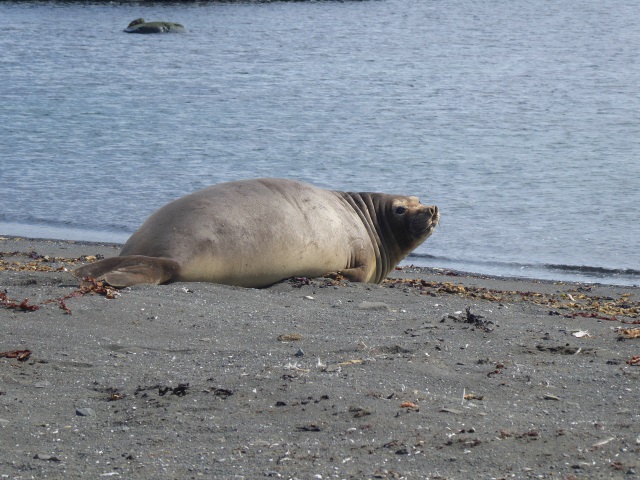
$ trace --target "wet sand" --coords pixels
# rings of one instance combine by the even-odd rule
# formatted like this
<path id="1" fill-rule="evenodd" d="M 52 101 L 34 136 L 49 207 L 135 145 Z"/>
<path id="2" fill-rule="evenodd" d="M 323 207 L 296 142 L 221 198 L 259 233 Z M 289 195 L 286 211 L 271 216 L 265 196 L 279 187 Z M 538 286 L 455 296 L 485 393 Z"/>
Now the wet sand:
<path id="1" fill-rule="evenodd" d="M 99 288 L 84 292 L 66 270 L 95 255 L 116 256 L 120 246 L 75 242 L 4 238 L 0 240 L 0 353 L 0 475 L 4 478 L 449 478 L 639 478 L 640 469 L 640 338 L 629 338 L 640 325 L 640 292 L 639 288 L 480 277 L 406 266 L 381 285 L 356 284 L 332 279 L 291 280 L 261 290 L 197 283 L 134 287 L 115 292 Z"/>

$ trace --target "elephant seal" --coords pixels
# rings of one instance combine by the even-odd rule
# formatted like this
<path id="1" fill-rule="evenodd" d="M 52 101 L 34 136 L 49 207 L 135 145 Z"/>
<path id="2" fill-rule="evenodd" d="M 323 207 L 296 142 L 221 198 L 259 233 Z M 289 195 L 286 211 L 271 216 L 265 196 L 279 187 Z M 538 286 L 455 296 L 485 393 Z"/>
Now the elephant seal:
<path id="1" fill-rule="evenodd" d="M 265 178 L 217 184 L 178 199 L 162 207 L 150 216 L 123 246 L 120 255 L 77 268 L 71 273 L 77 278 L 102 278 L 111 285 L 120 287 L 146 283 L 159 284 L 177 281 L 218 283 L 257 288 L 264 287 L 293 276 L 316 277 L 337 271 L 351 281 L 380 283 L 402 259 L 431 235 L 440 218 L 438 207 L 421 205 L 417 197 L 392 195 L 381 193 L 356 193 L 324 190 L 305 183 L 284 179 Z"/>
<path id="2" fill-rule="evenodd" d="M 181 33 L 185 31 L 183 25 L 177 23 L 167 22 L 145 22 L 143 18 L 138 18 L 130 23 L 124 32 L 129 33 L 138 33 L 142 34 L 159 33 Z"/>

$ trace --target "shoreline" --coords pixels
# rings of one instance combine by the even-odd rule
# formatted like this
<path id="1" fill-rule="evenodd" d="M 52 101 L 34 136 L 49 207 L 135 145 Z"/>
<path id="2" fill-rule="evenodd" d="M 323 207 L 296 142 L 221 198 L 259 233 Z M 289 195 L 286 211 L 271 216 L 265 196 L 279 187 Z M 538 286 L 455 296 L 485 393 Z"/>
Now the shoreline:
<path id="1" fill-rule="evenodd" d="M 636 408 L 640 366 L 640 337 L 632 337 L 640 326 L 640 288 L 457 275 L 408 267 L 398 270 L 380 286 L 327 279 L 285 281 L 261 290 L 200 283 L 144 285 L 123 289 L 108 298 L 100 288 L 82 292 L 67 270 L 75 262 L 118 251 L 118 245 L 26 239 L 0 239 L 0 251 L 13 253 L 0 258 L 0 291 L 5 293 L 0 310 L 0 353 L 15 353 L 18 358 L 0 358 L 0 474 L 9 478 L 45 477 L 204 478 L 462 478 L 639 478 L 640 414 Z"/>
<path id="2" fill-rule="evenodd" d="M 623 278 L 604 278 L 600 276 L 590 276 L 577 272 L 560 275 L 556 278 L 552 278 L 552 273 L 547 273 L 550 267 L 530 265 L 526 266 L 535 272 L 529 275 L 505 274 L 476 272 L 464 269 L 460 269 L 450 266 L 464 262 L 453 260 L 444 260 L 440 262 L 436 257 L 432 262 L 420 257 L 416 258 L 410 255 L 400 263 L 400 267 L 411 267 L 435 272 L 441 271 L 453 276 L 457 275 L 461 276 L 485 278 L 494 278 L 508 280 L 516 280 L 554 282 L 583 283 L 601 285 L 640 287 L 640 280 L 634 276 L 623 276 Z M 88 240 L 62 239 L 39 237 L 28 237 L 20 235 L 6 234 L 0 234 L 0 239 L 19 240 L 43 242 L 67 242 L 78 245 L 110 246 L 118 249 L 112 255 L 117 255 L 124 242 Z M 568 270 L 582 268 L 566 266 Z M 103 232 L 96 232 L 96 235 L 102 235 Z M 595 268 L 592 270 L 608 270 Z M 411 262 L 422 262 L 417 264 Z M 429 266 L 428 263 L 435 263 Z"/>

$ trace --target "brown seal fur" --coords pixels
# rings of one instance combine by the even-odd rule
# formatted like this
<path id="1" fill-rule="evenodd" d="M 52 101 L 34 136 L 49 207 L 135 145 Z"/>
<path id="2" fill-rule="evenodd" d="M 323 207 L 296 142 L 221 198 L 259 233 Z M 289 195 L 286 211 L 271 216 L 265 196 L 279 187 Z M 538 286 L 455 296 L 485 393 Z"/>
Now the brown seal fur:
<path id="1" fill-rule="evenodd" d="M 439 220 L 438 207 L 422 205 L 416 197 L 391 195 L 382 193 L 355 193 L 325 190 L 297 181 L 282 179 L 256 179 L 217 184 L 173 201 L 153 213 L 123 246 L 120 255 L 77 268 L 71 273 L 78 278 L 103 278 L 113 286 L 127 286 L 144 283 L 160 284 L 177 281 L 195 282 L 200 281 L 251 287 L 264 287 L 293 276 L 316 277 L 337 271 L 352 281 L 378 283 L 408 254 L 430 236 Z"/>

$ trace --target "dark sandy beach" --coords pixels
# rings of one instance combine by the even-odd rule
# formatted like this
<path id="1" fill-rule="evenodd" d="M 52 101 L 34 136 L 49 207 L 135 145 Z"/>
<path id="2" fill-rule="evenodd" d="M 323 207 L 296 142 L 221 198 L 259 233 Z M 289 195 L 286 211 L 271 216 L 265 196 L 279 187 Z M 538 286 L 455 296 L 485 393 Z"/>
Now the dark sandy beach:
<path id="1" fill-rule="evenodd" d="M 640 325 L 640 292 L 639 288 L 478 277 L 406 266 L 381 285 L 356 284 L 333 279 L 291 280 L 260 290 L 200 283 L 142 286 L 113 291 L 99 285 L 83 291 L 67 270 L 83 261 L 82 256 L 116 256 L 119 246 L 72 242 L 2 238 L 0 244 L 0 478 L 9 478 L 377 478 L 640 478 L 640 338 L 634 338 Z"/>

